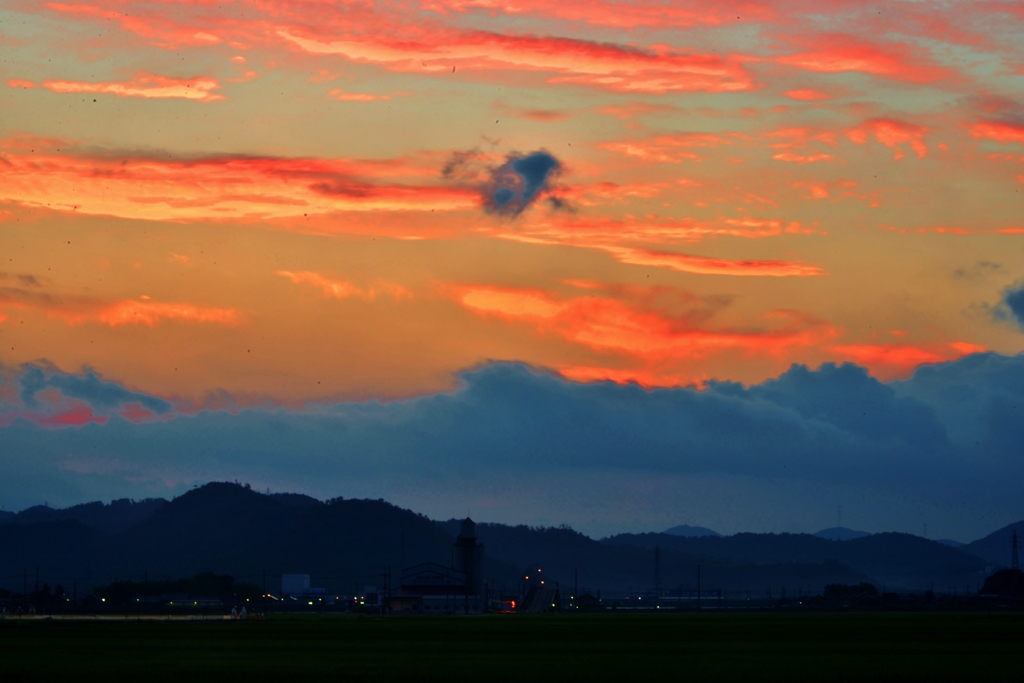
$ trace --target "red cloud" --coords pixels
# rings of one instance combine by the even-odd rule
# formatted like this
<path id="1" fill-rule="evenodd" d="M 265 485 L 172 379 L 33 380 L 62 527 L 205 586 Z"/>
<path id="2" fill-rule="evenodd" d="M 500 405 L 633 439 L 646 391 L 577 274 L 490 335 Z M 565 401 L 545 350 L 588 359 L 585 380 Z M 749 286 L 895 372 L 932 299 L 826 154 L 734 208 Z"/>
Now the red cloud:
<path id="1" fill-rule="evenodd" d="M 850 140 L 857 144 L 866 144 L 869 134 L 873 134 L 876 140 L 894 150 L 894 158 L 898 160 L 906 156 L 900 145 L 908 144 L 920 159 L 928 154 L 928 149 L 923 140 L 928 128 L 893 119 L 879 119 L 868 121 L 856 128 L 851 129 L 846 133 Z"/>
<path id="2" fill-rule="evenodd" d="M 782 94 L 790 98 L 801 101 L 818 101 L 831 98 L 832 96 L 823 92 L 812 89 L 789 90 Z"/>
<path id="3" fill-rule="evenodd" d="M 719 26 L 743 18 L 750 22 L 771 20 L 775 15 L 774 10 L 761 3 L 735 1 L 725 4 L 718 2 L 697 2 L 647 3 L 618 0 L 523 0 L 511 3 L 500 0 L 426 0 L 422 6 L 442 13 L 463 12 L 480 9 L 492 12 L 498 11 L 511 15 L 530 15 L 625 29 L 643 27 L 662 28 L 702 26 Z"/>
<path id="4" fill-rule="evenodd" d="M 859 344 L 828 347 L 830 351 L 843 359 L 851 360 L 869 369 L 873 375 L 884 381 L 909 377 L 915 369 L 921 365 L 954 360 L 962 356 L 985 351 L 986 347 L 965 342 L 955 342 L 946 344 L 929 344 L 920 346 L 909 344 Z"/>
<path id="5" fill-rule="evenodd" d="M 463 306 L 479 314 L 499 316 L 532 324 L 541 331 L 554 333 L 576 343 L 600 351 L 613 351 L 657 363 L 673 360 L 703 358 L 709 355 L 737 349 L 745 353 L 776 355 L 790 348 L 817 344 L 836 335 L 834 327 L 785 312 L 778 312 L 772 318 L 776 325 L 768 329 L 739 331 L 727 328 L 708 328 L 707 321 L 714 311 L 706 302 L 681 292 L 641 288 L 606 289 L 612 296 L 588 295 L 559 301 L 543 291 L 479 287 L 453 287 L 452 292 Z"/>
<path id="6" fill-rule="evenodd" d="M 0 162 L 5 164 L 4 181 L 0 186 L 0 199 L 55 210 L 153 220 L 208 220 L 303 217 L 340 211 L 468 210 L 479 205 L 478 193 L 464 188 L 421 184 L 423 175 L 440 179 L 435 160 L 426 166 L 402 160 L 371 161 L 295 158 L 230 156 L 191 158 L 79 153 L 72 147 L 27 148 L 23 139 L 0 140 L 0 146 L 13 152 L 0 155 Z M 411 183 L 373 182 L 407 177 Z"/>
<path id="7" fill-rule="evenodd" d="M 695 91 L 724 92 L 750 89 L 753 85 L 750 76 L 741 63 L 714 55 L 677 52 L 665 50 L 649 51 L 575 39 L 509 35 L 479 31 L 447 31 L 424 34 L 416 39 L 398 40 L 386 34 L 341 35 L 334 39 L 314 36 L 299 26 L 279 29 L 277 34 L 309 54 L 343 56 L 354 61 L 380 64 L 394 71 L 449 73 L 456 68 L 491 71 L 508 69 L 557 73 L 548 80 L 553 83 L 577 83 L 616 91 L 657 93 Z"/>
<path id="8" fill-rule="evenodd" d="M 202 77 L 189 79 L 180 79 L 156 75 L 146 72 L 137 72 L 130 82 L 99 82 L 95 83 L 58 80 L 45 81 L 41 86 L 57 93 L 90 93 L 111 94 L 121 97 L 166 98 L 177 98 L 201 101 L 212 101 L 224 99 L 221 95 L 215 94 L 211 91 L 219 88 L 219 84 L 215 79 Z"/>
<path id="9" fill-rule="evenodd" d="M 286 277 L 296 284 L 308 284 L 321 289 L 325 296 L 341 299 L 355 297 L 373 301 L 379 293 L 387 293 L 396 299 L 400 299 L 411 296 L 410 292 L 405 288 L 395 283 L 382 281 L 373 286 L 361 288 L 346 280 L 333 280 L 313 271 L 306 271 L 292 272 L 283 270 L 276 273 L 280 276 Z"/>
<path id="10" fill-rule="evenodd" d="M 43 426 L 60 427 L 79 426 L 93 422 L 100 424 L 104 424 L 109 418 L 105 416 L 95 415 L 92 408 L 86 405 L 82 405 L 51 416 L 26 416 L 31 420 Z"/>
<path id="11" fill-rule="evenodd" d="M 237 325 L 244 319 L 238 310 L 227 308 L 210 308 L 181 303 L 164 303 L 149 301 L 125 300 L 101 309 L 96 317 L 98 321 L 112 327 L 128 324 L 142 324 L 152 327 L 162 320 L 178 320 L 187 322 L 214 323 L 226 325 Z"/>
<path id="12" fill-rule="evenodd" d="M 673 253 L 657 252 L 639 248 L 606 246 L 599 247 L 609 252 L 620 262 L 629 264 L 670 268 L 681 272 L 710 275 L 785 277 L 811 277 L 825 275 L 824 271 L 819 267 L 790 262 L 771 260 L 730 260 Z"/>
<path id="13" fill-rule="evenodd" d="M 699 133 L 658 136 L 648 140 L 604 143 L 600 145 L 602 148 L 622 154 L 656 162 L 679 163 L 684 159 L 698 160 L 701 156 L 689 150 L 696 148 L 712 148 L 729 144 L 730 140 L 715 134 Z"/>
<path id="14" fill-rule="evenodd" d="M 985 138 L 1004 143 L 1015 142 L 1024 144 L 1024 125 L 990 121 L 986 121 L 972 125 L 970 132 L 976 138 Z"/>
<path id="15" fill-rule="evenodd" d="M 8 307 L 20 310 L 28 309 L 42 311 L 52 318 L 59 319 L 71 325 L 96 322 L 114 327 L 127 324 L 143 324 L 151 327 L 163 320 L 238 325 L 245 319 L 239 311 L 229 308 L 204 307 L 188 303 L 166 303 L 153 301 L 146 297 L 136 300 L 127 300 L 110 303 L 95 298 L 81 297 L 64 297 L 38 289 L 7 288 L 0 291 L 0 307 Z"/>
<path id="16" fill-rule="evenodd" d="M 819 34 L 811 40 L 794 40 L 793 42 L 806 44 L 810 50 L 777 58 L 780 63 L 811 71 L 830 73 L 855 71 L 918 83 L 930 82 L 951 76 L 952 72 L 935 65 L 922 50 L 900 43 L 874 44 L 848 36 Z"/>

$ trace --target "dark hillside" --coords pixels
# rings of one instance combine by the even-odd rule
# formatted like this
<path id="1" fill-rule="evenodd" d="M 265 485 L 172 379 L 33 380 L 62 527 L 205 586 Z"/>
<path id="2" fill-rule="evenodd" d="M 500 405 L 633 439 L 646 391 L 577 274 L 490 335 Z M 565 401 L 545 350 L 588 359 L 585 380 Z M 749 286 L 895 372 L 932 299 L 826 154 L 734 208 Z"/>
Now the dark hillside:
<path id="1" fill-rule="evenodd" d="M 119 533 L 147 519 L 168 502 L 164 498 L 137 500 L 119 499 L 107 504 L 96 502 L 82 504 L 63 509 L 58 509 L 45 506 L 33 506 L 9 517 L 0 517 L 0 522 L 28 524 L 43 522 L 76 521 L 94 529 L 108 533 Z"/>
<path id="2" fill-rule="evenodd" d="M 439 529 L 427 518 L 383 501 L 337 499 L 308 508 L 292 520 L 286 529 L 263 547 L 244 552 L 239 558 L 239 566 L 261 563 L 274 573 L 310 573 L 316 585 L 337 591 L 350 591 L 357 583 L 360 590 L 366 585 L 381 585 L 383 573 L 390 567 L 392 584 L 397 588 L 402 567 L 430 561 L 450 565 L 453 538 Z"/>
<path id="3" fill-rule="evenodd" d="M 871 577 L 876 582 L 893 588 L 918 590 L 934 587 L 959 586 L 961 591 L 969 585 L 973 592 L 985 577 L 985 563 L 957 549 L 909 534 L 883 533 L 845 541 L 830 541 L 807 534 L 741 534 L 719 538 L 683 538 L 662 534 L 619 535 L 601 541 L 610 544 L 628 544 L 651 549 L 657 546 L 667 550 L 760 564 L 836 562 Z"/>
<path id="4" fill-rule="evenodd" d="M 76 521 L 49 521 L 33 524 L 10 524 L 0 525 L 0 576 L 4 579 L 1 585 L 6 588 L 21 591 L 24 570 L 29 572 L 29 590 L 33 590 L 35 569 L 39 568 L 43 581 L 53 585 L 61 582 L 70 592 L 72 583 L 76 578 L 98 577 L 98 584 L 109 577 L 101 571 L 100 563 L 102 551 L 109 537 Z"/>
<path id="5" fill-rule="evenodd" d="M 277 539 L 301 511 L 272 498 L 235 484 L 225 483 L 212 483 L 188 492 L 166 504 L 148 519 L 119 535 L 109 555 L 113 567 L 136 574 L 146 570 L 174 578 L 191 576 L 200 572 L 231 573 L 226 561 L 244 548 L 265 545 L 268 539 Z"/>
<path id="6" fill-rule="evenodd" d="M 1024 544 L 1024 521 L 1020 521 L 1004 527 L 980 539 L 965 545 L 960 549 L 985 560 L 990 564 L 997 566 L 1010 566 L 1012 551 L 1012 542 L 1013 532 L 1017 533 L 1019 543 Z M 1018 551 L 1024 555 L 1024 547 Z"/>
<path id="7" fill-rule="evenodd" d="M 492 524 L 478 524 L 477 532 L 489 555 L 514 565 L 529 568 L 540 567 L 548 581 L 557 582 L 564 588 L 572 588 L 578 571 L 580 591 L 602 589 L 606 595 L 653 590 L 655 581 L 654 543 L 649 548 L 624 542 L 596 541 L 569 528 L 538 528 Z M 747 561 L 683 552 L 663 545 L 660 558 L 662 589 L 696 589 L 697 566 L 702 566 L 702 586 L 709 589 L 722 588 L 734 591 L 754 591 L 758 596 L 769 588 L 784 586 L 819 591 L 828 583 L 857 583 L 871 578 L 834 562 L 791 560 L 786 558 L 769 565 L 760 565 Z M 437 524 L 448 531 L 458 529 L 458 519 Z M 656 534 L 645 534 L 651 536 L 679 537 Z"/>

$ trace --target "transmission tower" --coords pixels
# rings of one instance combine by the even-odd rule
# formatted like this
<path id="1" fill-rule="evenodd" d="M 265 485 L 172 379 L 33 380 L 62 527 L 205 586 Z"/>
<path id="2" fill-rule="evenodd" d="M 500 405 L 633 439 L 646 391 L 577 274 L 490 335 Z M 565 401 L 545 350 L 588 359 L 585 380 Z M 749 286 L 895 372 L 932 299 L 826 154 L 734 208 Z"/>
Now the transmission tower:
<path id="1" fill-rule="evenodd" d="M 1012 553 L 1011 566 L 1013 570 L 1020 571 L 1020 565 L 1018 551 L 1018 540 L 1016 530 L 1013 534 L 1012 547 Z"/>

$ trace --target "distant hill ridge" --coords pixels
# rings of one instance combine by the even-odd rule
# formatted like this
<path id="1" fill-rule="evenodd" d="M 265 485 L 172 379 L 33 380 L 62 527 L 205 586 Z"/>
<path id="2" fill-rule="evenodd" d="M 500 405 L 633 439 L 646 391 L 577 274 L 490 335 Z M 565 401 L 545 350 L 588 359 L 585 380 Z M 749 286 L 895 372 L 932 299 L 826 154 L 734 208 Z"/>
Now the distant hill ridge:
<path id="1" fill-rule="evenodd" d="M 73 577 L 82 587 L 119 578 L 182 578 L 206 571 L 231 575 L 240 581 L 262 583 L 264 571 L 273 592 L 282 573 L 309 573 L 313 584 L 331 591 L 349 592 L 390 580 L 396 586 L 402 567 L 428 561 L 447 565 L 461 519 L 439 522 L 380 500 L 333 499 L 325 502 L 299 494 L 264 494 L 234 483 L 210 483 L 168 501 L 161 499 L 86 504 L 60 510 L 37 506 L 0 520 L 0 574 L 13 582 L 6 588 L 20 590 L 17 580 L 27 568 L 40 567 L 41 577 Z M 916 589 L 944 585 L 968 587 L 973 591 L 990 569 L 1009 563 L 1009 540 L 1015 527 L 1024 538 L 1024 522 L 1004 528 L 972 544 L 973 554 L 909 534 L 871 534 L 837 543 L 811 534 L 703 534 L 704 528 L 682 525 L 691 537 L 677 533 L 627 534 L 596 540 L 567 527 L 547 528 L 480 523 L 476 530 L 488 557 L 486 575 L 492 586 L 514 591 L 525 568 L 540 565 L 551 582 L 614 593 L 654 588 L 656 553 L 663 588 L 693 588 L 698 565 L 707 586 L 760 593 L 774 586 L 819 590 L 826 584 L 872 582 L 881 587 Z"/>
<path id="2" fill-rule="evenodd" d="M 663 533 L 676 536 L 687 537 L 695 537 L 712 536 L 717 537 L 722 535 L 717 532 L 705 527 L 693 526 L 684 524 L 672 527 L 664 531 Z"/>
<path id="3" fill-rule="evenodd" d="M 108 505 L 101 502 L 85 503 L 62 509 L 53 508 L 41 505 L 28 508 L 17 513 L 0 513 L 0 524 L 7 523 L 24 524 L 44 522 L 75 521 L 91 528 L 109 533 L 115 533 L 125 530 L 142 522 L 169 502 L 162 498 L 153 498 L 136 501 L 125 498 L 111 501 Z"/>
<path id="4" fill-rule="evenodd" d="M 831 527 L 817 532 L 813 535 L 819 538 L 836 541 L 846 541 L 861 538 L 872 535 L 870 532 L 859 531 L 843 527 Z"/>

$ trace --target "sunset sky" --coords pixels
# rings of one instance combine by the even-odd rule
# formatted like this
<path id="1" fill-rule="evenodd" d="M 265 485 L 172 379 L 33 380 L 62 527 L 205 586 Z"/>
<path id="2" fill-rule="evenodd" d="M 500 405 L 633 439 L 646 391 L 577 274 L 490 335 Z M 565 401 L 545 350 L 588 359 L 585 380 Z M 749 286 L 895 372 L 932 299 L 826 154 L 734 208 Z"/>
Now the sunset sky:
<path id="1" fill-rule="evenodd" d="M 700 523 L 720 531 L 811 531 L 834 525 L 839 504 L 847 526 L 971 538 L 1024 516 L 1024 500 L 1008 482 L 1024 476 L 1024 164 L 1024 3 L 1007 1 L 783 0 L 761 2 L 580 0 L 264 1 L 0 0 L 0 468 L 0 508 L 178 494 L 209 479 L 239 479 L 261 489 L 388 499 L 433 516 L 572 526 L 597 534 Z"/>

